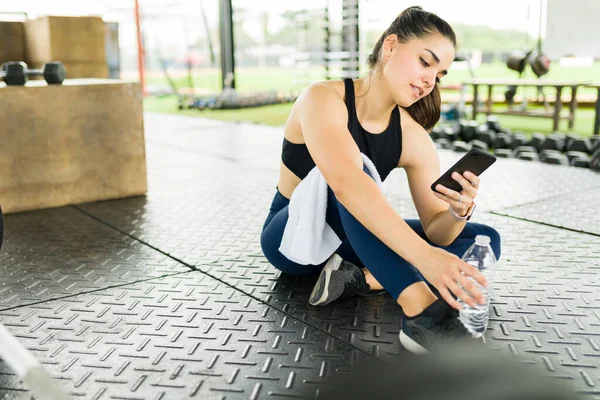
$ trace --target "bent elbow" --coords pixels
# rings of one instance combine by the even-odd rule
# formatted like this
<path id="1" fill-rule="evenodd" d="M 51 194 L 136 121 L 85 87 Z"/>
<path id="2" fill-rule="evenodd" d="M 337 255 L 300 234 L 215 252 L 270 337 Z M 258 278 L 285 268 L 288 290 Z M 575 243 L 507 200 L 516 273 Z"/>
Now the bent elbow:
<path id="1" fill-rule="evenodd" d="M 341 196 L 348 192 L 352 190 L 352 183 L 356 181 L 356 177 L 346 168 L 340 168 L 335 170 L 324 170 L 323 174 L 326 181 L 329 187 L 337 197 Z"/>
<path id="2" fill-rule="evenodd" d="M 446 247 L 450 246 L 453 242 L 454 241 L 440 240 L 432 240 L 430 239 L 431 242 L 436 245 L 442 247 Z"/>
<path id="3" fill-rule="evenodd" d="M 444 247 L 450 246 L 454 241 L 454 239 L 443 237 L 438 237 L 427 229 L 424 229 L 425 235 L 429 241 L 433 244 L 437 246 Z"/>
<path id="4" fill-rule="evenodd" d="M 346 193 L 348 192 L 348 186 L 346 181 L 341 177 L 338 176 L 334 177 L 330 177 L 327 181 L 329 187 L 332 191 L 338 198 L 342 196 Z"/>

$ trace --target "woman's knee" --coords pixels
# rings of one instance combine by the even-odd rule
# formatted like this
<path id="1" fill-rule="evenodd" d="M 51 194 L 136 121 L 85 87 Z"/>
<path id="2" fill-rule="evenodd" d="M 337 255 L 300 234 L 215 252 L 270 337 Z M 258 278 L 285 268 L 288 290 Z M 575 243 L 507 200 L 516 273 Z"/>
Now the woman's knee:
<path id="1" fill-rule="evenodd" d="M 281 240 L 281 238 L 274 237 L 268 233 L 268 228 L 261 233 L 261 247 L 263 254 L 272 266 L 283 273 L 290 275 L 310 275 L 319 273 L 323 266 L 303 265 L 298 264 L 290 260 L 279 251 L 279 247 Z"/>
<path id="2" fill-rule="evenodd" d="M 279 265 L 278 258 L 282 256 L 278 248 L 279 247 L 273 239 L 272 235 L 268 235 L 268 227 L 262 230 L 260 241 L 263 254 L 267 259 L 275 268 L 280 269 L 278 266 Z"/>

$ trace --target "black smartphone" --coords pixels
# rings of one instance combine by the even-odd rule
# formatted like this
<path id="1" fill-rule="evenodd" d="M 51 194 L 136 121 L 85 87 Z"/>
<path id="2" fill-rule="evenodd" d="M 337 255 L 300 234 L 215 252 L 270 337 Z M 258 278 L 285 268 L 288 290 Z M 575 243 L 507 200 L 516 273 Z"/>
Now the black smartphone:
<path id="1" fill-rule="evenodd" d="M 471 149 L 459 160 L 433 183 L 430 188 L 434 191 L 438 191 L 434 188 L 439 184 L 440 184 L 454 191 L 459 192 L 463 190 L 459 183 L 451 177 L 453 172 L 457 172 L 462 175 L 464 172 L 468 171 L 478 176 L 480 175 L 496 161 L 496 157 L 492 154 L 483 151 L 478 149 Z"/>

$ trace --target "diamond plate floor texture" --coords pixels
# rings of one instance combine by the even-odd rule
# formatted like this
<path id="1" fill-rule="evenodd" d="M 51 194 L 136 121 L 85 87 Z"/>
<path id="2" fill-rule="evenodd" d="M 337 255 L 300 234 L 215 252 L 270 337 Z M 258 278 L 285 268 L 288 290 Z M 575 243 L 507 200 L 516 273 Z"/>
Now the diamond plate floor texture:
<path id="1" fill-rule="evenodd" d="M 260 230 L 275 190 L 281 142 L 281 129 L 248 124 L 234 124 L 150 113 L 145 115 L 149 187 L 148 196 L 87 204 L 6 216 L 5 244 L 0 255 L 0 322 L 21 340 L 76 399 L 205 399 L 316 398 L 331 376 L 354 373 L 364 359 L 392 360 L 405 354 L 398 341 L 400 309 L 389 296 L 353 299 L 317 309 L 306 305 L 315 277 L 292 277 L 279 274 L 262 256 L 259 245 Z M 566 383 L 585 398 L 600 399 L 600 223 L 597 203 L 600 193 L 600 175 L 588 170 L 500 158 L 483 179 L 475 221 L 493 225 L 503 237 L 503 255 L 497 273 L 486 343 L 492 350 L 512 355 L 516 360 L 539 367 L 547 376 Z M 404 173 L 394 170 L 383 187 L 393 206 L 406 218 L 416 218 Z M 17 377 L 0 360 L 0 399 L 32 398 Z M 461 155 L 440 150 L 442 169 L 451 165 Z"/>

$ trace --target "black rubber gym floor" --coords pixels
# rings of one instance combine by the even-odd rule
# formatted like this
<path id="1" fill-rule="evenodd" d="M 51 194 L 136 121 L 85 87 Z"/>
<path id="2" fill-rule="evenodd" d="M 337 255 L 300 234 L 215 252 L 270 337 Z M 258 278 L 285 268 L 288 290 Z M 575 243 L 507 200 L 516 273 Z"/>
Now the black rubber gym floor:
<path id="1" fill-rule="evenodd" d="M 246 124 L 229 124 L 183 117 L 145 114 L 149 191 L 146 196 L 6 216 L 5 244 L 0 255 L 0 322 L 21 340 L 76 399 L 209 399 L 315 398 L 332 376 L 351 373 L 365 360 L 375 358 L 389 360 L 406 355 L 398 340 L 400 309 L 389 296 L 353 299 L 321 308 L 308 307 L 307 299 L 316 277 L 304 278 L 281 276 L 261 254 L 258 236 L 276 186 L 282 129 Z M 487 346 L 527 364 L 534 364 L 591 400 L 600 398 L 600 221 L 598 214 L 600 175 L 589 170 L 501 158 L 485 175 L 474 220 L 495 226 L 503 237 L 503 253 L 496 279 L 491 320 L 486 337 Z M 403 172 L 395 171 L 385 183 L 386 195 L 404 217 L 416 218 Z M 0 399 L 30 398 L 28 391 L 0 360 Z M 442 169 L 451 165 L 461 155 L 441 150 Z"/>

